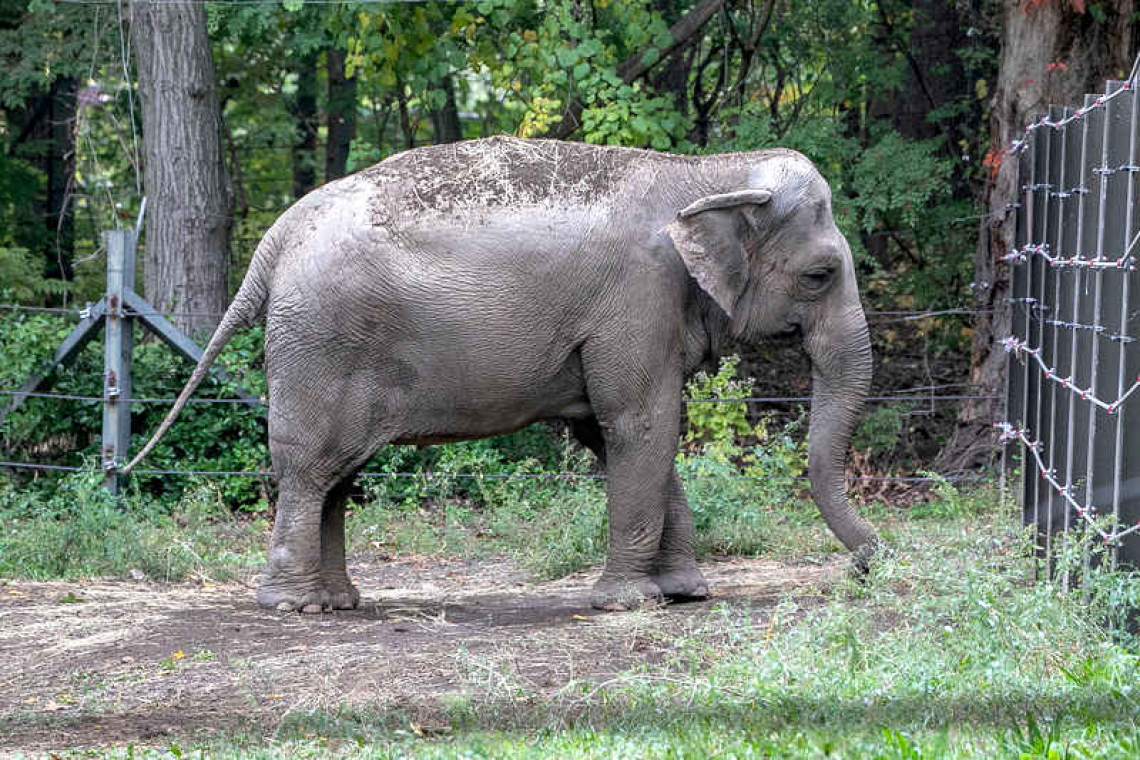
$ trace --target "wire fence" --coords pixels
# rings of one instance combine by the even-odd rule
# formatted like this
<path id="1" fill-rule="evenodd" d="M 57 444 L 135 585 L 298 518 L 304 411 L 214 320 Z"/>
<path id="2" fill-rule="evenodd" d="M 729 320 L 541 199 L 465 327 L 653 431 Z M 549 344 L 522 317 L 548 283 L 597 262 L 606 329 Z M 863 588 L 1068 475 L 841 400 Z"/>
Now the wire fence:
<path id="1" fill-rule="evenodd" d="M 1018 161 L 1020 200 L 1016 221 L 1015 247 L 1003 257 L 1013 272 L 1010 302 L 1026 308 L 1013 309 L 1011 334 L 1001 341 L 1009 357 L 1006 419 L 996 424 L 1001 442 L 1008 444 L 1007 465 L 1021 467 L 1020 497 L 1025 523 L 1036 526 L 1038 551 L 1051 569 L 1055 558 L 1055 535 L 1077 528 L 1095 535 L 1108 546 L 1112 564 L 1124 558 L 1133 567 L 1140 566 L 1140 457 L 1126 454 L 1140 423 L 1140 403 L 1128 403 L 1140 386 L 1140 354 L 1130 348 L 1136 340 L 1131 292 L 1139 286 L 1136 251 L 1140 238 L 1136 179 L 1140 169 L 1140 98 L 1136 94 L 1136 68 L 1127 82 L 1110 82 L 1104 94 L 1087 95 L 1079 108 L 1051 106 L 1044 117 L 1029 125 L 1009 151 Z"/>
<path id="2" fill-rule="evenodd" d="M 871 404 L 899 404 L 906 408 L 916 405 L 953 404 L 969 400 L 996 400 L 996 395 L 972 392 L 976 386 L 970 383 L 931 383 L 867 397 Z M 539 479 L 544 480 L 604 480 L 604 474 L 569 472 L 493 473 L 449 473 L 443 476 L 434 476 L 429 472 L 361 472 L 358 477 L 364 479 L 392 479 L 444 477 L 457 480 Z M 686 405 L 723 404 L 771 405 L 782 406 L 811 404 L 811 397 L 806 395 L 748 396 L 681 399 Z M 889 322 L 974 316 L 981 311 L 976 309 L 950 308 L 931 310 L 891 310 L 866 312 L 870 319 L 881 318 Z M 979 475 L 895 475 L 848 475 L 848 481 L 872 483 L 925 484 L 940 482 L 964 483 L 979 480 Z M 195 476 L 233 478 L 273 478 L 273 472 L 266 470 L 251 471 L 147 468 L 135 468 L 134 473 L 141 475 Z M 45 391 L 28 391 L 17 388 L 0 388 L 0 397 L 100 404 L 107 400 L 104 395 Z M 93 307 L 42 307 L 16 303 L 0 303 L 0 310 L 15 312 L 41 313 L 80 318 L 90 317 Z M 46 472 L 83 472 L 92 468 L 72 465 L 0 460 L 0 468 Z M 251 405 L 250 398 L 228 397 L 194 397 L 187 403 L 203 405 Z M 199 315 L 218 317 L 222 315 L 196 312 L 158 310 L 143 312 L 125 309 L 123 314 L 134 315 L 150 314 L 168 317 Z M 132 405 L 173 405 L 175 397 L 144 397 L 129 398 Z M 724 478 L 758 479 L 762 477 L 740 473 L 735 475 L 706 475 L 711 479 Z M 268 401 L 261 398 L 259 406 L 268 407 Z"/>

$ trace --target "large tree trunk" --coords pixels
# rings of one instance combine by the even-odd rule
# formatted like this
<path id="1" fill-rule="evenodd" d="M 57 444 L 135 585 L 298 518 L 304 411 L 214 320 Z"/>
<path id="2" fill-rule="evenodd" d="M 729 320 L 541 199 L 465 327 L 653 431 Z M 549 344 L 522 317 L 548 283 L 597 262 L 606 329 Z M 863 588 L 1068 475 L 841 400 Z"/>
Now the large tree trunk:
<path id="1" fill-rule="evenodd" d="M 221 149 L 220 116 L 210 44 L 206 32 L 205 7 L 200 3 L 170 3 L 153 0 L 132 0 L 131 39 L 136 51 L 142 108 L 145 189 L 148 197 L 146 228 L 145 289 L 148 300 L 161 311 L 175 311 L 174 324 L 188 333 L 212 332 L 228 303 L 228 276 L 232 202 Z"/>
<path id="2" fill-rule="evenodd" d="M 69 196 L 75 173 L 74 129 L 77 106 L 77 84 L 74 78 L 62 77 L 55 80 L 48 92 L 41 91 L 28 98 L 22 106 L 9 110 L 9 119 L 16 133 L 9 150 L 31 161 L 42 173 L 45 179 L 45 189 L 34 196 L 31 210 L 36 221 L 30 229 L 21 229 L 16 236 L 19 242 L 45 255 L 44 273 L 47 277 L 71 280 L 74 243 L 74 217 Z"/>
<path id="3" fill-rule="evenodd" d="M 51 139 L 47 157 L 47 207 L 45 211 L 45 222 L 48 228 L 51 243 L 47 257 L 46 275 L 50 277 L 70 280 L 73 276 L 72 264 L 74 252 L 74 215 L 70 197 L 75 174 L 75 120 L 77 108 L 77 84 L 74 78 L 61 78 L 54 83 L 52 90 L 52 104 L 49 118 Z"/>
<path id="4" fill-rule="evenodd" d="M 326 182 L 345 176 L 352 142 L 355 136 L 357 97 L 356 77 L 348 78 L 345 74 L 345 53 L 335 47 L 328 50 L 326 64 L 328 83 L 326 169 Z"/>
<path id="5" fill-rule="evenodd" d="M 298 62 L 295 72 L 298 77 L 296 94 L 291 105 L 291 110 L 296 120 L 294 139 L 291 152 L 294 197 L 298 199 L 306 194 L 316 186 L 316 162 L 317 140 L 319 119 L 317 105 L 318 84 L 317 79 L 317 55 L 312 53 L 302 57 Z"/>
<path id="6" fill-rule="evenodd" d="M 1006 204 L 1017 202 L 1017 161 L 1004 159 L 1012 142 L 1022 136 L 1025 125 L 1035 119 L 1049 104 L 1080 105 L 1086 92 L 1103 92 L 1106 78 L 1124 78 L 1130 69 L 1134 47 L 1129 24 L 1135 0 L 1115 0 L 1098 4 L 1107 16 L 1102 24 L 1089 13 L 1077 12 L 1078 3 L 1054 1 L 1003 0 L 1002 48 L 998 77 L 991 107 L 990 146 L 986 161 L 992 172 L 983 197 L 983 210 L 987 215 L 980 226 L 975 258 L 975 306 L 982 312 L 977 316 L 973 340 L 970 377 L 980 395 L 993 395 L 999 398 L 968 401 L 961 410 L 955 432 L 940 456 L 938 466 L 946 470 L 969 468 L 987 462 L 992 455 L 992 423 L 1002 418 L 1006 357 L 999 341 L 1009 333 L 1012 307 L 1005 300 L 1009 292 L 1009 270 L 1000 258 L 1013 247 L 1015 217 Z"/>
<path id="7" fill-rule="evenodd" d="M 434 142 L 440 144 L 456 142 L 462 139 L 462 129 L 458 112 L 453 77 L 449 75 L 444 77 L 441 86 L 445 94 L 445 101 L 443 107 L 431 112 L 431 118 L 433 126 Z"/>

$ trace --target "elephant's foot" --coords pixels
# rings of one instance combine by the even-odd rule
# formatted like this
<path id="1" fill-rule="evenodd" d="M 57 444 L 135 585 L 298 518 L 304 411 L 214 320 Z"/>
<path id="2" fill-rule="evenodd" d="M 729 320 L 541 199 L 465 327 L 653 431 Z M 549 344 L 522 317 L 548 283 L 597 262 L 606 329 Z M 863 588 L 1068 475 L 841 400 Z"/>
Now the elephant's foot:
<path id="1" fill-rule="evenodd" d="M 339 609 L 353 609 L 359 604 L 359 593 L 354 586 L 346 581 L 332 585 L 321 581 L 305 583 L 285 583 L 268 580 L 262 582 L 256 592 L 256 600 L 260 606 L 288 612 L 297 611 L 308 614 L 314 614 Z"/>
<path id="2" fill-rule="evenodd" d="M 700 572 L 695 566 L 691 568 L 665 571 L 651 577 L 659 588 L 666 599 L 682 601 L 706 599 L 709 595 L 708 583 Z"/>
<path id="3" fill-rule="evenodd" d="M 662 591 L 655 582 L 647 577 L 636 579 L 608 579 L 604 576 L 594 584 L 591 595 L 591 603 L 594 608 L 609 611 L 625 611 L 637 609 L 643 606 L 659 603 L 662 599 Z"/>
<path id="4" fill-rule="evenodd" d="M 359 604 L 360 594 L 357 588 L 345 576 L 337 579 L 325 581 L 325 586 L 329 594 L 331 608 L 340 610 L 355 609 Z"/>

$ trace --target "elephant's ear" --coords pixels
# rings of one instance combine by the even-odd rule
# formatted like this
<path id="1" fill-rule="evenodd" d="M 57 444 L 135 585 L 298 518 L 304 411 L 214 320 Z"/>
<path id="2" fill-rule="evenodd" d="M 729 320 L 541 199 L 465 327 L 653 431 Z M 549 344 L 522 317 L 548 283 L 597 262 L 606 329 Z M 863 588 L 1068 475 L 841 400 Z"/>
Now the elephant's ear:
<path id="1" fill-rule="evenodd" d="M 730 317 L 747 281 L 746 260 L 741 233 L 740 211 L 744 206 L 766 204 L 773 195 L 769 190 L 752 189 L 707 196 L 698 200 L 679 212 L 676 219 L 665 229 L 690 273 L 700 285 Z"/>

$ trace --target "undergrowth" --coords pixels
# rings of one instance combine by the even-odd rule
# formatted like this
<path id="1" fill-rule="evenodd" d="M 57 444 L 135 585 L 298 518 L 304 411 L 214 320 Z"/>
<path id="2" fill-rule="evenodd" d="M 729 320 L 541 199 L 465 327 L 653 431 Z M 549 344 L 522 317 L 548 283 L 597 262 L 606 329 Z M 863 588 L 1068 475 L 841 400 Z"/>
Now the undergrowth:
<path id="1" fill-rule="evenodd" d="M 189 489 L 172 510 L 155 506 L 152 501 L 135 493 L 117 498 L 102 488 L 102 473 L 92 470 L 64 477 L 49 497 L 0 485 L 0 578 L 69 579 L 97 576 L 132 577 L 140 574 L 156 580 L 175 581 L 192 577 L 217 580 L 229 579 L 259 566 L 264 558 L 265 520 L 245 518 L 239 521 L 223 502 L 221 493 L 213 484 L 201 483 Z"/>

